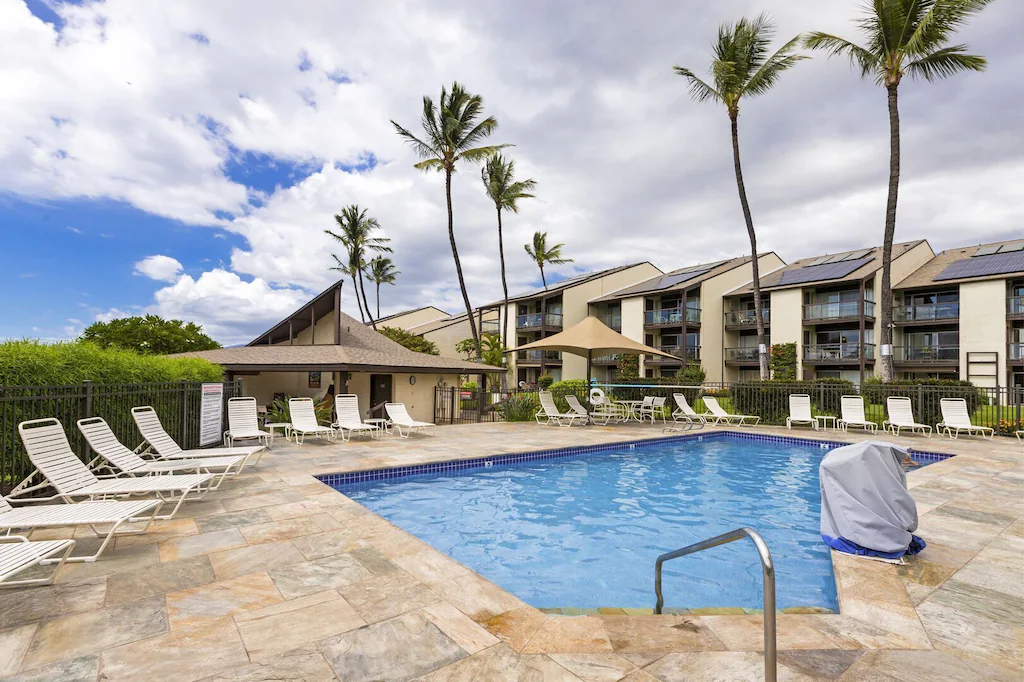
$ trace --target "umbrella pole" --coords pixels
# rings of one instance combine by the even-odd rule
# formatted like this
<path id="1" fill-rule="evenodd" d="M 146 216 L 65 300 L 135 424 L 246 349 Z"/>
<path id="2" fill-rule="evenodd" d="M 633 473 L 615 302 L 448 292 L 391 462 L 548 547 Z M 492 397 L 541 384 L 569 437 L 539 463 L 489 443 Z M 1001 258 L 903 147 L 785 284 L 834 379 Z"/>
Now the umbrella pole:
<path id="1" fill-rule="evenodd" d="M 592 350 L 588 348 L 587 355 L 587 386 L 588 391 L 591 383 L 592 361 Z"/>

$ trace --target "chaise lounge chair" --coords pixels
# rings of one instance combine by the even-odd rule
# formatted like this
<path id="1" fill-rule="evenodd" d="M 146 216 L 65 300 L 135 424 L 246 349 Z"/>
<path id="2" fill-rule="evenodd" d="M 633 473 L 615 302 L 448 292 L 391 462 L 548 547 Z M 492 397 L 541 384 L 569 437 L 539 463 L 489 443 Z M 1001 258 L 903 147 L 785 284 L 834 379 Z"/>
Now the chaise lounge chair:
<path id="1" fill-rule="evenodd" d="M 228 399 L 228 423 L 229 429 L 224 434 L 224 445 L 231 448 L 236 440 L 255 440 L 261 445 L 272 448 L 273 432 L 264 431 L 259 428 L 258 411 L 257 403 L 255 397 L 234 397 Z"/>
<path id="2" fill-rule="evenodd" d="M 409 414 L 404 403 L 385 403 L 385 411 L 392 425 L 392 428 L 397 431 L 399 436 L 403 438 L 408 438 L 413 431 L 425 431 L 429 428 L 434 428 L 436 424 L 414 420 Z"/>
<path id="3" fill-rule="evenodd" d="M 841 417 L 837 423 L 838 428 L 846 432 L 850 426 L 858 427 L 876 434 L 878 426 L 873 422 L 866 420 L 864 406 L 864 402 L 862 396 L 841 396 Z"/>
<path id="4" fill-rule="evenodd" d="M 727 413 L 719 404 L 714 396 L 703 396 L 703 400 L 708 412 L 705 417 L 709 416 L 714 419 L 713 424 L 717 425 L 723 422 L 728 425 L 736 425 L 741 426 L 748 425 L 753 426 L 758 424 L 760 420 L 760 416 L 754 415 L 743 415 Z M 746 422 L 752 420 L 752 423 L 748 424 Z"/>
<path id="5" fill-rule="evenodd" d="M 75 545 L 75 540 L 30 541 L 23 536 L 9 535 L 0 538 L 0 588 L 51 585 L 57 574 L 63 566 Z M 54 561 L 58 564 L 49 577 L 14 581 L 8 579 L 29 568 Z M 48 561 L 52 556 L 63 552 L 59 559 Z"/>
<path id="6" fill-rule="evenodd" d="M 178 443 L 171 438 L 163 427 L 155 410 L 150 406 L 139 406 L 131 409 L 133 419 L 145 442 L 146 448 L 141 454 L 153 454 L 157 459 L 164 460 L 190 459 L 212 457 L 229 457 L 241 455 L 249 456 L 256 455 L 251 463 L 255 464 L 263 454 L 264 446 L 252 446 L 221 448 L 206 448 L 190 450 L 183 450 Z"/>
<path id="7" fill-rule="evenodd" d="M 887 400 L 887 410 L 889 419 L 883 422 L 883 427 L 888 429 L 897 437 L 902 429 L 906 429 L 912 432 L 920 432 L 930 437 L 933 426 L 917 423 L 914 419 L 911 400 L 909 397 L 889 396 Z"/>
<path id="8" fill-rule="evenodd" d="M 686 422 L 692 424 L 698 423 L 702 427 L 706 425 L 707 421 L 706 417 L 695 412 L 688 402 L 684 394 L 680 393 L 674 393 L 673 398 L 678 408 L 671 415 L 675 422 Z"/>
<path id="9" fill-rule="evenodd" d="M 808 424 L 818 431 L 818 422 L 812 417 L 810 397 L 808 394 L 791 394 L 789 397 L 789 403 L 790 413 L 786 420 L 786 425 L 788 429 L 792 429 L 792 424 Z"/>
<path id="10" fill-rule="evenodd" d="M 567 394 L 565 397 L 567 404 L 573 413 L 585 417 L 588 423 L 594 422 L 593 416 L 591 414 L 579 401 L 577 397 L 573 394 Z"/>
<path id="11" fill-rule="evenodd" d="M 327 437 L 330 442 L 335 440 L 335 430 L 330 426 L 320 424 L 317 418 L 315 410 L 315 404 L 312 398 L 305 397 L 301 398 L 292 398 L 288 400 L 291 425 L 291 432 L 294 436 L 296 445 L 302 445 L 306 435 L 312 435 L 318 438 Z"/>
<path id="12" fill-rule="evenodd" d="M 540 391 L 538 394 L 541 404 L 541 408 L 535 416 L 538 423 L 550 425 L 553 424 L 560 426 L 571 426 L 577 423 L 587 423 L 589 416 L 575 413 L 563 413 L 559 412 L 554 400 L 552 393 L 548 391 Z"/>
<path id="13" fill-rule="evenodd" d="M 944 434 L 953 439 L 957 439 L 961 431 L 971 435 L 977 434 L 990 439 L 994 436 L 994 428 L 973 425 L 968 411 L 966 399 L 961 398 L 941 398 L 940 405 L 943 421 L 936 425 L 936 431 L 940 434 Z M 1020 431 L 1017 437 L 1020 438 Z"/>
<path id="14" fill-rule="evenodd" d="M 589 395 L 589 401 L 594 408 L 590 413 L 591 420 L 596 423 L 598 419 L 604 419 L 602 425 L 607 425 L 611 420 L 622 421 L 625 419 L 625 414 L 621 406 L 617 405 L 608 399 L 604 391 L 599 388 L 591 388 Z"/>
<path id="15" fill-rule="evenodd" d="M 354 433 L 368 434 L 372 437 L 378 437 L 381 429 L 376 425 L 363 422 L 359 411 L 357 394 L 340 394 L 335 397 L 336 422 L 330 425 L 340 432 L 343 441 L 349 440 Z"/>
<path id="16" fill-rule="evenodd" d="M 90 500 L 139 495 L 154 495 L 162 501 L 176 503 L 171 513 L 156 518 L 161 519 L 172 519 L 185 499 L 201 499 L 213 481 L 213 474 L 164 475 L 129 478 L 98 479 L 74 453 L 60 422 L 52 418 L 20 422 L 18 429 L 26 451 L 38 474 L 45 478 L 58 493 L 54 496 L 70 502 L 82 497 Z"/>

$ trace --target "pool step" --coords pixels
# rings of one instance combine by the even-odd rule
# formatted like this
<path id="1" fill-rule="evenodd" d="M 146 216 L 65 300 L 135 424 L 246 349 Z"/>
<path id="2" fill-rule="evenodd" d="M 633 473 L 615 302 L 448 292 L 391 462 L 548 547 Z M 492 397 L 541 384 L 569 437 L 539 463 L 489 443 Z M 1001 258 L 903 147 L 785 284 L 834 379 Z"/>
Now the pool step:
<path id="1" fill-rule="evenodd" d="M 588 608 L 564 607 L 562 608 L 540 608 L 541 612 L 551 615 L 580 616 L 618 616 L 625 615 L 634 616 L 653 615 L 653 608 L 620 608 L 610 607 Z M 731 607 L 703 607 L 690 609 L 667 607 L 662 610 L 664 615 L 688 615 L 711 616 L 734 615 L 759 615 L 763 614 L 763 609 Z M 799 606 L 780 609 L 775 613 L 792 615 L 799 614 L 834 614 L 831 609 L 813 606 Z"/>

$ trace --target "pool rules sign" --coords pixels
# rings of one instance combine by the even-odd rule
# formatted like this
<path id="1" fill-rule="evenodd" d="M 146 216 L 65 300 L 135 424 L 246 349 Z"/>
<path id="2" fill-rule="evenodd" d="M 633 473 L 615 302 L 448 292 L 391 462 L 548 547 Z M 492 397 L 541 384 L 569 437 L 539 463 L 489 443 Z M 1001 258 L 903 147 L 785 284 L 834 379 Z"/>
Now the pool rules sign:
<path id="1" fill-rule="evenodd" d="M 200 447 L 220 442 L 222 438 L 223 402 L 223 383 L 203 383 L 202 388 L 200 419 L 200 436 L 199 441 Z"/>

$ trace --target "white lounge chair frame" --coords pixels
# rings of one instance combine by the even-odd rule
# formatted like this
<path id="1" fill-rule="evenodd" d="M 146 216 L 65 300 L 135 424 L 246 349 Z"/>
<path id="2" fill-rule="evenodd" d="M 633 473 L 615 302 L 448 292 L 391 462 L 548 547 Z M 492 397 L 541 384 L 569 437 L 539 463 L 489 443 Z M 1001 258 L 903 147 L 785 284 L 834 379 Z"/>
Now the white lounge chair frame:
<path id="1" fill-rule="evenodd" d="M 158 415 L 152 406 L 138 406 L 131 409 L 133 419 L 145 442 L 135 449 L 140 455 L 151 455 L 160 460 L 192 459 L 196 458 L 246 456 L 257 455 L 248 463 L 255 464 L 260 459 L 265 448 L 262 445 L 224 448 L 206 448 L 190 450 L 183 450 L 177 442 L 172 439 L 163 427 Z"/>
<path id="2" fill-rule="evenodd" d="M 819 430 L 818 421 L 813 418 L 811 410 L 811 403 L 809 394 L 791 394 L 789 397 L 789 409 L 790 413 L 786 420 L 786 425 L 788 429 L 792 429 L 792 424 L 806 424 L 812 426 L 815 430 Z"/>
<path id="3" fill-rule="evenodd" d="M 638 410 L 638 415 L 641 422 L 645 421 L 649 417 L 654 425 L 657 418 L 661 418 L 664 424 L 666 421 L 664 410 L 666 398 L 658 396 L 645 396 L 644 401 L 640 406 Z"/>
<path id="4" fill-rule="evenodd" d="M 841 417 L 836 424 L 843 432 L 847 432 L 849 427 L 859 427 L 877 434 L 878 425 L 873 422 L 866 420 L 863 396 L 841 396 Z"/>
<path id="5" fill-rule="evenodd" d="M 228 429 L 224 434 L 224 447 L 232 447 L 237 440 L 255 440 L 262 445 L 271 448 L 273 440 L 273 432 L 262 431 L 259 427 L 257 400 L 253 397 L 233 397 L 228 399 Z"/>
<path id="6" fill-rule="evenodd" d="M 291 432 L 297 445 L 303 445 L 305 436 L 312 435 L 319 439 L 324 437 L 333 442 L 336 436 L 335 429 L 328 425 L 323 425 L 318 422 L 315 409 L 315 403 L 312 398 L 306 397 L 288 399 L 291 427 Z"/>
<path id="7" fill-rule="evenodd" d="M 340 394 L 335 396 L 335 411 L 336 421 L 331 426 L 341 434 L 343 442 L 350 440 L 352 435 L 356 433 L 367 434 L 374 438 L 380 437 L 381 429 L 377 425 L 364 423 L 359 411 L 358 396 L 354 394 Z"/>
<path id="8" fill-rule="evenodd" d="M 437 426 L 432 423 L 414 420 L 409 414 L 406 407 L 403 403 L 385 403 L 385 411 L 391 423 L 393 431 L 396 431 L 401 438 L 408 438 L 415 431 L 420 431 L 424 432 Z M 430 435 L 435 435 L 432 431 Z"/>
<path id="9" fill-rule="evenodd" d="M 67 560 L 75 545 L 75 540 L 29 541 L 27 537 L 16 535 L 0 537 L 0 588 L 6 588 L 50 585 Z M 7 579 L 29 568 L 46 563 L 48 559 L 62 552 L 64 553 L 54 562 L 58 565 L 48 577 L 13 581 Z"/>
<path id="10" fill-rule="evenodd" d="M 676 423 L 683 421 L 689 424 L 699 424 L 702 429 L 707 423 L 706 417 L 695 412 L 688 402 L 684 394 L 680 393 L 674 393 L 673 398 L 678 408 L 673 411 L 671 416 Z"/>
<path id="11" fill-rule="evenodd" d="M 132 476 L 184 473 L 202 473 L 219 474 L 210 487 L 211 491 L 218 489 L 227 476 L 233 476 L 241 472 L 247 459 L 245 455 L 188 459 L 153 461 L 144 460 L 121 443 L 116 437 L 105 420 L 97 417 L 78 420 L 76 425 L 97 456 L 89 465 L 93 469 L 106 470 L 115 476 L 127 475 Z"/>
<path id="12" fill-rule="evenodd" d="M 602 425 L 607 425 L 611 420 L 620 421 L 625 421 L 625 413 L 621 406 L 616 404 L 609 400 L 603 390 L 599 388 L 591 388 L 589 395 L 589 402 L 594 408 L 590 413 L 591 421 L 596 423 L 598 419 L 604 419 Z"/>
<path id="13" fill-rule="evenodd" d="M 1020 442 L 1024 443 L 1024 430 L 1017 430 L 1016 432 L 1015 430 L 1015 435 Z"/>
<path id="14" fill-rule="evenodd" d="M 957 439 L 961 431 L 970 435 L 979 434 L 984 439 L 992 439 L 994 435 L 994 429 L 990 427 L 976 426 L 972 423 L 965 398 L 940 398 L 940 405 L 943 421 L 936 425 L 936 431 L 940 434 L 944 434 L 953 439 Z M 1021 438 L 1020 431 L 1017 438 Z"/>
<path id="15" fill-rule="evenodd" d="M 754 415 L 743 415 L 727 413 L 719 404 L 716 397 L 712 396 L 703 396 L 702 398 L 708 411 L 704 416 L 713 418 L 716 425 L 722 423 L 729 425 L 748 426 L 756 426 L 760 421 L 760 416 Z M 754 420 L 749 425 L 748 420 Z"/>
<path id="16" fill-rule="evenodd" d="M 60 498 L 70 503 L 79 498 L 94 500 L 110 499 L 135 495 L 152 495 L 165 502 L 176 503 L 170 514 L 155 517 L 159 519 L 171 519 L 185 501 L 202 499 L 215 477 L 211 474 L 165 475 L 133 478 L 116 478 L 100 479 L 74 454 L 60 421 L 50 418 L 20 422 L 18 429 L 26 451 L 37 471 L 57 491 L 57 495 L 46 499 Z"/>
<path id="17" fill-rule="evenodd" d="M 541 408 L 538 412 L 535 417 L 538 423 L 543 424 L 569 427 L 576 423 L 586 423 L 589 417 L 580 415 L 575 413 L 559 413 L 552 393 L 548 391 L 541 391 L 537 393 L 541 403 Z"/>
<path id="18" fill-rule="evenodd" d="M 914 419 L 911 398 L 890 395 L 887 399 L 887 410 L 888 418 L 883 424 L 883 428 L 891 431 L 894 435 L 898 436 L 901 430 L 924 433 L 929 438 L 932 431 L 932 426 L 918 423 Z"/>
<path id="19" fill-rule="evenodd" d="M 568 394 L 564 396 L 568 406 L 575 414 L 585 417 L 588 423 L 594 423 L 593 415 L 582 405 L 574 394 Z"/>

